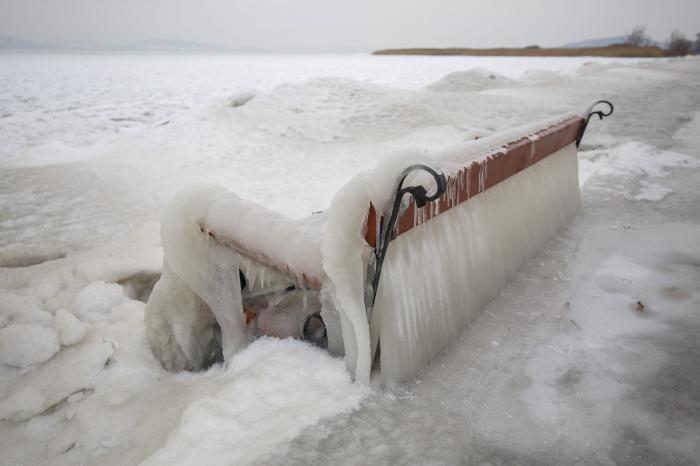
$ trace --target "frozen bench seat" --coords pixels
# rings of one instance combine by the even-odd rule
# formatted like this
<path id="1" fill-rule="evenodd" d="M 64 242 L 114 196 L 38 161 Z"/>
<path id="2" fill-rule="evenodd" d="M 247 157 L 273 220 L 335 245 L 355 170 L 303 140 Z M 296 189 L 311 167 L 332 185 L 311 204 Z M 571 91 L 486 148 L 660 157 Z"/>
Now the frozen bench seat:
<path id="1" fill-rule="evenodd" d="M 572 114 L 465 143 L 434 155 L 402 154 L 382 160 L 376 168 L 359 174 L 339 190 L 327 212 L 296 221 L 213 186 L 196 186 L 185 189 L 168 204 L 162 222 L 164 269 L 147 305 L 146 320 L 148 340 L 156 356 L 170 370 L 199 369 L 216 361 L 230 359 L 237 350 L 261 335 L 301 337 L 344 357 L 357 380 L 368 381 L 374 361 L 386 383 L 399 382 L 417 374 L 442 349 L 453 340 L 532 255 L 539 253 L 549 239 L 574 215 L 580 202 L 576 148 L 591 115 L 607 116 L 612 110 L 606 113 L 589 111 L 588 118 Z"/>

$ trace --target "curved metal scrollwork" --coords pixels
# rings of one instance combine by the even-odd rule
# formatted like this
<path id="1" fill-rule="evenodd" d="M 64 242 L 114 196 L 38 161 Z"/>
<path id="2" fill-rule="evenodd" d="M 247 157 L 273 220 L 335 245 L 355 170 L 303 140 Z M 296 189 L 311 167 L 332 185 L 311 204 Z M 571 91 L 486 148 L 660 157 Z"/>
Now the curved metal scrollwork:
<path id="1" fill-rule="evenodd" d="M 368 321 L 371 321 L 371 315 L 375 300 L 384 259 L 390 242 L 395 236 L 395 227 L 398 220 L 401 205 L 404 195 L 408 194 L 412 195 L 418 208 L 425 206 L 429 202 L 437 200 L 446 191 L 447 183 L 445 176 L 427 165 L 418 164 L 407 167 L 399 176 L 394 201 L 390 212 L 384 212 L 379 225 L 379 232 L 374 250 L 369 262 L 365 286 L 365 304 Z M 422 185 L 404 187 L 403 184 L 409 174 L 419 170 L 424 171 L 431 175 L 435 182 L 435 191 L 431 193 Z"/>
<path id="2" fill-rule="evenodd" d="M 584 123 L 576 140 L 576 147 L 578 148 L 584 135 L 590 120 L 592 116 L 596 115 L 601 120 L 613 114 L 614 110 L 614 107 L 612 103 L 606 100 L 599 100 L 593 104 L 589 107 L 588 114 Z M 608 106 L 608 111 L 598 110 L 594 110 L 597 105 L 603 104 Z"/>

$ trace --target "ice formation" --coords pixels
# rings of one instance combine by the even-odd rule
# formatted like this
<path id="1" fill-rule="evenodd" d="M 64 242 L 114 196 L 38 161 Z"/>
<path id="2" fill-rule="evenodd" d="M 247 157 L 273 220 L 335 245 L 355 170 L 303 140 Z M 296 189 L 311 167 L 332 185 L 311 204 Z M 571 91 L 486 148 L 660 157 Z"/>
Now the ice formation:
<path id="1" fill-rule="evenodd" d="M 148 338 L 153 351 L 166 368 L 176 370 L 203 368 L 220 358 L 226 360 L 257 336 L 257 326 L 265 325 L 266 319 L 260 319 L 252 329 L 246 325 L 241 289 L 245 289 L 245 297 L 252 300 L 288 288 L 291 282 L 300 287 L 320 286 L 320 234 L 318 216 L 305 221 L 293 220 L 242 199 L 216 186 L 198 185 L 185 189 L 170 202 L 164 215 L 161 233 L 165 256 L 162 276 L 150 297 L 145 317 Z M 277 336 L 299 336 L 299 317 L 282 328 L 278 325 L 268 333 Z M 294 307 L 305 315 L 309 299 Z"/>
<path id="2" fill-rule="evenodd" d="M 381 210 L 390 198 L 397 174 L 413 163 L 424 163 L 440 168 L 446 173 L 454 173 L 474 160 L 483 160 L 484 154 L 497 153 L 504 144 L 565 120 L 566 114 L 525 128 L 521 128 L 451 148 L 430 158 L 423 154 L 400 154 L 384 161 L 372 171 L 358 175 L 339 192 L 331 206 L 322 249 L 324 266 L 328 279 L 324 284 L 333 304 L 325 314 L 337 310 L 341 324 L 346 362 L 358 381 L 368 381 L 378 344 L 382 381 L 394 384 L 416 375 L 439 351 L 452 341 L 487 302 L 491 300 L 528 258 L 539 251 L 553 234 L 572 217 L 580 202 L 579 195 L 576 150 L 573 143 L 485 191 L 486 164 L 480 165 L 478 196 L 440 214 L 437 201 L 415 211 L 417 227 L 395 239 L 390 243 L 371 322 L 367 322 L 363 292 L 369 251 L 361 232 L 370 202 Z M 438 217 L 435 221 L 422 223 L 429 213 Z M 447 192 L 448 199 L 455 197 L 453 184 Z M 329 330 L 329 342 L 334 338 Z"/>
<path id="3" fill-rule="evenodd" d="M 554 233 L 572 217 L 579 204 L 576 151 L 572 144 L 480 194 L 457 207 L 440 214 L 437 220 L 424 223 L 395 239 L 390 245 L 381 279 L 373 316 L 373 326 L 379 329 L 382 380 L 398 382 L 414 376 L 472 320 L 489 300 L 493 299 L 528 259 L 541 250 Z"/>
<path id="4" fill-rule="evenodd" d="M 422 152 L 402 152 L 386 158 L 374 169 L 358 174 L 337 193 L 327 213 L 295 221 L 214 186 L 194 186 L 183 190 L 167 207 L 161 230 L 165 255 L 163 274 L 149 301 L 146 316 L 147 335 L 154 352 L 166 368 L 177 370 L 202 368 L 221 358 L 227 361 L 253 339 L 262 335 L 305 338 L 308 319 L 316 312 L 324 320 L 326 335 L 315 337 L 334 354 L 344 354 L 347 366 L 357 380 L 367 383 L 378 350 L 383 382 L 396 383 L 416 375 L 444 346 L 450 342 L 507 281 L 573 214 L 579 205 L 578 172 L 575 146 L 571 144 L 536 162 L 524 162 L 527 168 L 495 185 L 493 172 L 486 190 L 490 156 L 505 153 L 505 146 L 514 141 L 538 141 L 537 131 L 571 120 L 573 115 L 563 115 L 526 127 L 493 135 L 432 155 Z M 418 163 L 431 166 L 453 177 L 442 199 L 413 210 L 413 229 L 391 241 L 373 312 L 369 323 L 365 295 L 370 248 L 365 239 L 369 205 L 386 214 L 393 200 L 397 177 L 404 169 Z M 411 173 L 406 182 L 434 191 L 435 187 L 424 172 Z M 401 208 L 410 205 L 405 198 Z"/>

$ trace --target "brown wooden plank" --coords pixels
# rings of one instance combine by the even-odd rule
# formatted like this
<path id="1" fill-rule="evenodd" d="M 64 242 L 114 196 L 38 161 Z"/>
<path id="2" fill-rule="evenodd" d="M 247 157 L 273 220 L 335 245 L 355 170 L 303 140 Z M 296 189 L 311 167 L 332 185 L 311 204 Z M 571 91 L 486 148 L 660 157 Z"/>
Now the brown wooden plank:
<path id="1" fill-rule="evenodd" d="M 438 200 L 427 205 L 418 212 L 413 199 L 410 200 L 408 207 L 397 221 L 396 231 L 397 236 L 436 216 L 438 212 L 443 212 L 490 188 L 574 142 L 584 121 L 582 117 L 574 116 L 558 124 L 543 129 L 530 136 L 507 143 L 504 150 L 470 163 L 457 173 L 447 178 L 448 189 Z M 366 242 L 373 248 L 376 244 L 378 215 L 373 205 L 370 204 L 365 235 Z"/>

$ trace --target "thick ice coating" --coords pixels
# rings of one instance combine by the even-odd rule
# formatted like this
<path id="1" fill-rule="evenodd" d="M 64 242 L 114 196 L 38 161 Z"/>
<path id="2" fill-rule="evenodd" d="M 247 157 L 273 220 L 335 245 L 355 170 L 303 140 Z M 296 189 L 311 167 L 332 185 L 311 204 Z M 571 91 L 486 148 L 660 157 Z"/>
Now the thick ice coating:
<path id="1" fill-rule="evenodd" d="M 222 358 L 227 360 L 256 336 L 255 327 L 247 326 L 243 306 L 242 288 L 247 296 L 259 297 L 271 290 L 283 290 L 291 283 L 301 287 L 307 282 L 320 283 L 320 244 L 319 218 L 315 216 L 305 221 L 293 220 L 247 201 L 217 186 L 197 185 L 184 189 L 170 201 L 163 216 L 161 234 L 164 251 L 163 273 L 148 302 L 145 320 L 148 338 L 154 353 L 169 370 L 193 370 L 205 367 Z M 283 336 L 284 332 L 278 331 L 275 336 Z"/>
<path id="2" fill-rule="evenodd" d="M 541 250 L 554 233 L 572 217 L 579 204 L 576 151 L 574 145 L 570 145 L 464 203 L 441 214 L 435 219 L 422 224 L 398 237 L 390 244 L 381 278 L 371 326 L 378 329 L 382 379 L 389 382 L 399 382 L 414 376 L 474 318 L 489 300 L 493 299 L 528 259 Z"/>
<path id="3" fill-rule="evenodd" d="M 146 322 L 150 345 L 165 367 L 176 370 L 201 368 L 221 358 L 227 360 L 252 339 L 263 334 L 304 338 L 304 321 L 319 311 L 327 333 L 327 347 L 333 354 L 344 354 L 347 366 L 358 381 L 367 383 L 378 351 L 383 382 L 397 383 L 414 376 L 442 349 L 455 338 L 528 258 L 540 251 L 551 236 L 571 218 L 580 203 L 576 151 L 573 142 L 487 187 L 489 158 L 516 140 L 538 140 L 534 133 L 572 118 L 568 114 L 536 124 L 466 143 L 435 154 L 403 152 L 384 159 L 375 169 L 360 173 L 338 191 L 327 213 L 296 221 L 213 186 L 198 186 L 186 189 L 170 202 L 163 219 L 162 237 L 165 254 L 163 274 L 148 303 Z M 420 162 L 452 176 L 465 169 L 467 184 L 474 169 L 473 188 L 450 183 L 445 194 L 450 209 L 440 213 L 440 200 L 415 209 L 412 228 L 394 239 L 389 245 L 370 323 L 365 302 L 367 268 L 372 250 L 365 238 L 370 204 L 379 212 L 386 212 L 393 201 L 398 176 L 406 167 Z M 418 175 L 405 180 L 410 184 L 422 184 L 429 191 L 433 190 L 432 180 Z M 263 306 L 251 307 L 261 297 L 265 297 Z M 456 202 L 466 188 L 467 199 Z"/>
<path id="4" fill-rule="evenodd" d="M 504 145 L 566 120 L 571 115 L 563 115 L 546 121 L 451 148 L 432 157 L 425 154 L 402 154 L 386 159 L 372 171 L 358 175 L 339 191 L 331 206 L 322 246 L 324 272 L 328 275 L 325 285 L 339 314 L 346 361 L 358 380 L 368 381 L 378 347 L 380 356 L 381 378 L 386 383 L 397 383 L 414 376 L 473 319 L 488 300 L 492 299 L 526 260 L 538 252 L 557 230 L 573 216 L 580 203 L 575 145 L 571 144 L 487 190 L 481 185 L 478 195 L 440 214 L 437 201 L 416 210 L 414 222 L 421 224 L 390 242 L 371 322 L 367 322 L 363 293 L 367 278 L 365 274 L 371 250 L 364 239 L 362 228 L 366 223 L 367 207 L 370 202 L 381 211 L 393 198 L 397 174 L 411 164 L 424 163 L 450 174 L 503 149 Z M 485 182 L 487 164 L 481 163 L 479 181 Z M 450 199 L 455 198 L 456 185 L 450 185 L 446 194 Z M 432 221 L 422 222 L 428 211 L 438 214 Z"/>

